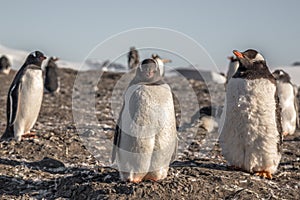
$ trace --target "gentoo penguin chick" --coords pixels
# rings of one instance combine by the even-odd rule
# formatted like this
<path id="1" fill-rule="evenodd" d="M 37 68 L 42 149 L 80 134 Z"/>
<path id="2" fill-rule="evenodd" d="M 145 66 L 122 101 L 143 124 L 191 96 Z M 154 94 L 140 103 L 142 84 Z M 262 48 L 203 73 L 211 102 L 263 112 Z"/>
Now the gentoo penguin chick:
<path id="1" fill-rule="evenodd" d="M 45 91 L 51 93 L 56 93 L 59 91 L 60 87 L 59 79 L 57 71 L 57 65 L 55 62 L 60 59 L 56 58 L 58 57 L 50 57 L 50 58 L 46 66 L 45 71 L 45 81 L 44 88 L 45 86 Z"/>
<path id="2" fill-rule="evenodd" d="M 159 55 L 155 54 L 152 54 L 152 58 L 156 60 L 159 66 L 160 71 L 160 75 L 163 77 L 165 74 L 164 64 L 167 63 L 173 62 L 169 59 L 162 59 Z"/>
<path id="3" fill-rule="evenodd" d="M 152 180 L 156 181 L 166 177 L 169 167 L 170 162 L 172 162 L 176 155 L 177 143 L 177 138 L 175 114 L 172 93 L 170 87 L 162 81 L 157 62 L 153 59 L 145 59 L 137 69 L 135 77 L 131 82 L 124 95 L 124 103 L 117 122 L 114 138 L 114 143 L 112 155 L 112 162 L 117 164 L 121 180 L 123 180 L 137 183 L 143 180 Z"/>
<path id="4" fill-rule="evenodd" d="M 294 133 L 299 122 L 298 119 L 298 107 L 297 94 L 294 88 L 295 86 L 291 83 L 291 79 L 290 77 L 285 71 L 281 70 L 274 70 L 273 74 L 276 80 L 277 86 L 277 91 L 279 99 L 279 101 L 281 109 L 281 116 L 282 116 L 281 120 L 283 132 L 284 137 L 285 136 L 289 134 L 294 134 Z"/>
<path id="5" fill-rule="evenodd" d="M 219 130 L 220 132 L 220 145 L 222 149 L 222 153 L 224 157 L 232 167 L 241 169 L 251 173 L 255 173 L 260 176 L 268 178 L 272 178 L 272 174 L 276 171 L 281 158 L 282 130 L 280 121 L 281 117 L 280 108 L 276 91 L 276 80 L 270 72 L 262 55 L 255 50 L 250 49 L 242 53 L 235 50 L 233 52 L 237 57 L 240 65 L 237 71 L 229 81 L 227 87 L 226 97 Z"/>
<path id="6" fill-rule="evenodd" d="M 230 62 L 228 68 L 228 69 L 226 77 L 227 75 L 226 85 L 230 79 L 236 72 L 239 66 L 239 62 L 238 59 L 233 56 L 228 56 L 230 57 L 226 57 L 228 58 Z"/>
<path id="7" fill-rule="evenodd" d="M 43 93 L 43 81 L 41 65 L 44 59 L 47 59 L 42 52 L 36 51 L 28 55 L 25 62 L 15 76 L 8 93 L 7 104 L 7 125 L 6 130 L 1 139 L 15 138 L 18 141 L 20 141 L 22 137 L 31 136 L 35 136 L 30 131 L 34 125 L 37 119 L 40 109 L 42 101 Z"/>
<path id="8" fill-rule="evenodd" d="M 8 58 L 4 55 L 0 58 L 0 73 L 5 74 L 9 74 L 11 67 L 11 65 Z"/>
<path id="9" fill-rule="evenodd" d="M 139 62 L 139 55 L 137 49 L 134 47 L 130 47 L 130 50 L 128 54 L 128 67 L 131 71 L 131 69 L 135 69 L 138 66 Z"/>

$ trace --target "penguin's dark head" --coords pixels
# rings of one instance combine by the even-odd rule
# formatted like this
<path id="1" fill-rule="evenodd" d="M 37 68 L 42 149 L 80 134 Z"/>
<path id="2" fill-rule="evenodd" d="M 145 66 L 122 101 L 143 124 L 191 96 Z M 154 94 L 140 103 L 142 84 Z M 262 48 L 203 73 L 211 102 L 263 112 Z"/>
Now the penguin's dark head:
<path id="1" fill-rule="evenodd" d="M 137 75 L 141 81 L 146 82 L 153 82 L 157 81 L 157 79 L 160 73 L 159 69 L 158 64 L 154 59 L 149 58 L 142 61 L 141 65 L 138 67 L 137 71 Z"/>
<path id="2" fill-rule="evenodd" d="M 54 56 L 53 56 L 49 58 L 49 62 L 52 61 L 50 62 L 55 62 L 59 60 L 59 58 Z"/>
<path id="3" fill-rule="evenodd" d="M 160 56 L 157 54 L 152 54 L 151 58 L 152 57 L 154 59 L 155 59 L 159 58 L 160 60 Z"/>
<path id="4" fill-rule="evenodd" d="M 257 51 L 252 49 L 249 49 L 244 52 L 240 52 L 236 50 L 233 50 L 234 55 L 236 56 L 240 63 L 242 67 L 248 68 L 254 65 L 254 63 L 261 63 L 265 65 L 265 60 L 263 56 L 258 52 Z"/>
<path id="5" fill-rule="evenodd" d="M 35 52 L 30 53 L 26 60 L 26 65 L 33 64 L 39 66 L 41 66 L 42 63 L 46 58 L 42 52 L 38 51 L 33 51 Z"/>
<path id="6" fill-rule="evenodd" d="M 291 79 L 288 73 L 287 73 L 283 70 L 276 70 L 272 73 L 276 80 L 284 82 L 290 82 L 290 78 Z"/>

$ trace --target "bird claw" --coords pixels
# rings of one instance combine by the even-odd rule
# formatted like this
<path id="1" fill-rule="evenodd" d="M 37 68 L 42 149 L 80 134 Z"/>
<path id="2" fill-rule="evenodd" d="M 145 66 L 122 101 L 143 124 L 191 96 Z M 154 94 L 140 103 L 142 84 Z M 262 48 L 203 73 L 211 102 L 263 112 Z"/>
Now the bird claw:
<path id="1" fill-rule="evenodd" d="M 261 172 L 257 172 L 254 174 L 263 178 L 272 179 L 272 174 L 270 172 L 264 171 L 259 171 Z"/>
<path id="2" fill-rule="evenodd" d="M 23 139 L 28 138 L 33 139 L 37 138 L 36 133 L 34 132 L 27 132 L 29 133 L 24 133 L 22 136 Z"/>

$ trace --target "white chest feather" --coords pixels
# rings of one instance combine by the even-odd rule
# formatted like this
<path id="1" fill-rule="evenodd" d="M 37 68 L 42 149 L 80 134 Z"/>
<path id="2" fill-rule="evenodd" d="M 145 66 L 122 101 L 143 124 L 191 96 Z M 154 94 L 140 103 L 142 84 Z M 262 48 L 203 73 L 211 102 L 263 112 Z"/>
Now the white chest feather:
<path id="1" fill-rule="evenodd" d="M 145 85 L 133 86 L 128 89 L 125 95 L 125 105 L 121 117 L 121 125 L 122 133 L 120 145 L 117 156 L 119 167 L 122 171 L 127 171 L 143 173 L 146 172 L 160 170 L 161 168 L 168 167 L 177 142 L 176 133 L 176 124 L 173 101 L 171 90 L 167 84 L 164 85 L 150 86 Z M 121 150 L 126 149 L 127 151 Z"/>
<path id="2" fill-rule="evenodd" d="M 283 131 L 292 134 L 295 132 L 296 126 L 296 118 L 297 112 L 295 106 L 295 101 L 294 86 L 288 83 L 277 82 L 277 90 L 280 104 L 281 108 L 282 125 Z"/>
<path id="3" fill-rule="evenodd" d="M 229 65 L 229 66 L 227 74 L 227 80 L 228 80 L 235 74 L 238 69 L 239 65 L 239 62 L 237 61 L 233 62 L 232 61 Z"/>
<path id="4" fill-rule="evenodd" d="M 164 66 L 164 64 L 162 60 L 160 59 L 156 59 L 157 62 L 159 67 L 161 77 L 162 76 L 164 75 L 164 69 L 165 71 Z"/>
<path id="5" fill-rule="evenodd" d="M 276 122 L 276 105 L 275 98 L 276 86 L 266 79 L 245 80 L 238 78 L 231 78 L 228 84 L 225 103 L 221 121 L 220 132 L 220 144 L 222 148 L 222 152 L 225 158 L 230 164 L 251 172 L 263 170 L 269 170 L 272 174 L 276 169 L 281 156 L 278 151 L 279 135 Z"/>
<path id="6" fill-rule="evenodd" d="M 43 93 L 43 85 L 42 70 L 34 70 L 28 69 L 24 75 L 21 79 L 21 85 L 18 102 L 19 102 L 16 118 L 14 125 L 15 136 L 19 139 L 24 133 L 29 132 L 35 123 L 37 119 L 40 109 L 42 101 Z"/>

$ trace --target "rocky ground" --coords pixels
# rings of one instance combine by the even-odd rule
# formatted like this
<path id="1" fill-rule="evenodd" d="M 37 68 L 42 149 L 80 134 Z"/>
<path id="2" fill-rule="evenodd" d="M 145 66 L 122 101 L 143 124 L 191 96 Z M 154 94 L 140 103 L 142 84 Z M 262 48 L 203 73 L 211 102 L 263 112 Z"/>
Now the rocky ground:
<path id="1" fill-rule="evenodd" d="M 38 138 L 17 142 L 13 141 L 0 141 L 0 193 L 1 199 L 300 199 L 300 134 L 299 130 L 293 135 L 285 138 L 283 144 L 283 156 L 278 170 L 272 180 L 263 179 L 248 173 L 233 170 L 226 167 L 226 162 L 220 154 L 220 149 L 217 143 L 217 132 L 207 133 L 195 116 L 191 122 L 191 116 L 195 113 L 194 109 L 212 104 L 221 106 L 224 96 L 223 86 L 211 84 L 207 85 L 199 81 L 171 78 L 167 78 L 174 92 L 179 130 L 180 147 L 177 161 L 172 162 L 167 179 L 156 182 L 148 181 L 137 184 L 119 181 L 117 170 L 110 166 L 109 159 L 116 117 L 120 106 L 122 90 L 125 86 L 122 74 L 105 73 L 101 76 L 95 72 L 84 72 L 76 79 L 77 72 L 69 69 L 61 69 L 59 72 L 61 80 L 61 92 L 55 95 L 45 93 L 40 114 L 34 129 L 37 134 Z M 6 101 L 8 89 L 14 75 L 13 71 L 8 76 L 0 75 L 1 86 L 0 91 L 0 132 L 3 133 L 6 125 Z"/>

